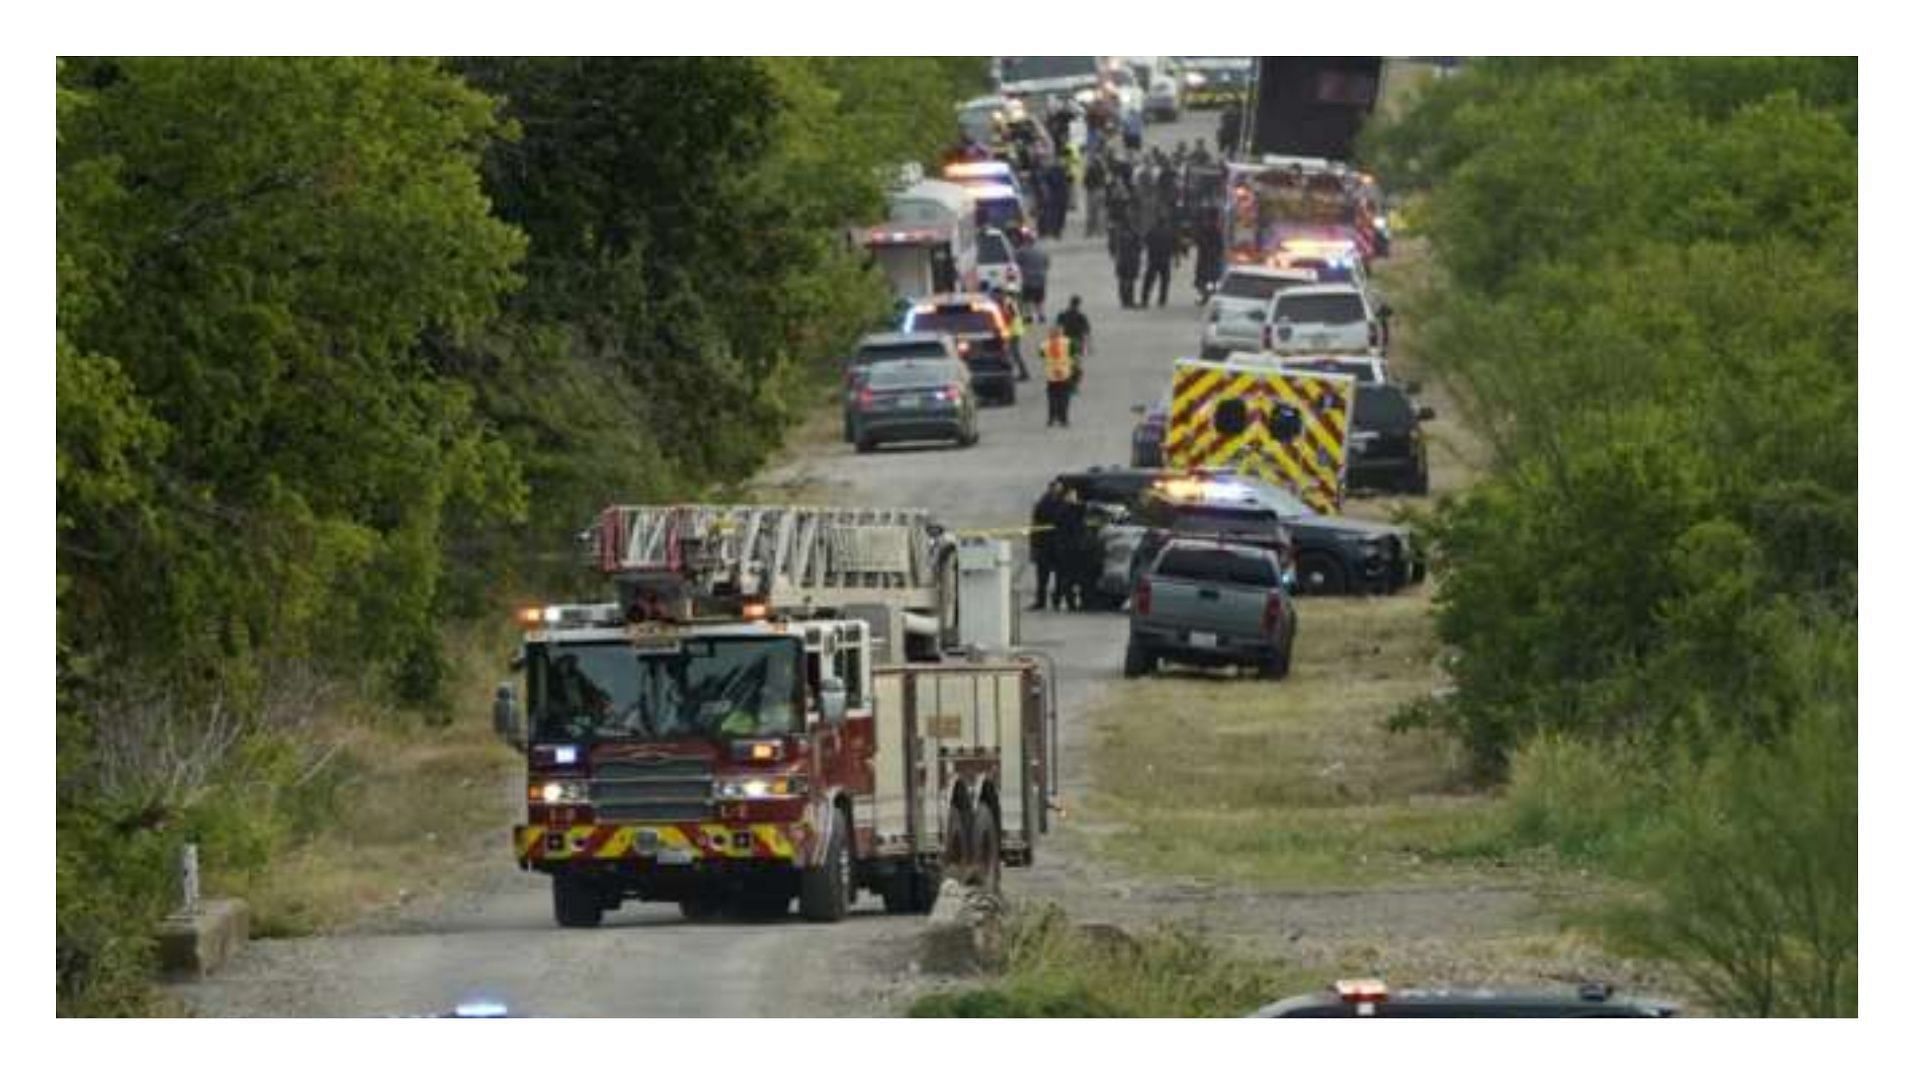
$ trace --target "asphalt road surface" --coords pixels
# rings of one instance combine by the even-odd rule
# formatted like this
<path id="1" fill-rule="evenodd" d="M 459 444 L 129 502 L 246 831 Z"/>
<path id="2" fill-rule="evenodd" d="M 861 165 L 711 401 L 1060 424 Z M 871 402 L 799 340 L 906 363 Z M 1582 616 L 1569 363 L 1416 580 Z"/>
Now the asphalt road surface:
<path id="1" fill-rule="evenodd" d="M 863 896 L 853 918 L 833 926 L 802 922 L 687 925 L 671 904 L 628 905 L 595 930 L 563 930 L 553 925 L 546 879 L 511 866 L 503 827 L 497 848 L 501 866 L 478 891 L 403 924 L 333 936 L 256 943 L 229 969 L 180 993 L 200 1015 L 368 1016 L 429 1014 L 476 995 L 498 998 L 522 1014 L 554 1016 L 788 1016 L 871 1015 L 897 1011 L 912 988 L 907 972 L 919 919 L 882 915 L 877 898 Z M 835 502 L 923 506 L 954 527 L 1022 525 L 1048 478 L 1068 468 L 1127 462 L 1133 406 L 1158 396 L 1175 356 L 1197 352 L 1200 328 L 1189 263 L 1177 268 L 1166 308 L 1121 310 L 1102 238 L 1085 239 L 1077 212 L 1064 239 L 1050 244 L 1049 314 L 1077 292 L 1094 325 L 1092 350 L 1068 429 L 1048 428 L 1038 362 L 1015 407 L 982 410 L 982 442 L 968 450 L 889 448 L 865 456 L 839 444 L 778 465 L 765 480 L 827 489 Z M 1023 612 L 1022 644 L 1051 652 L 1060 672 L 1064 798 L 1070 812 L 1039 853 L 1038 865 L 1003 876 L 1011 896 L 1060 899 L 1078 916 L 1144 924 L 1181 917 L 1258 936 L 1351 916 L 1357 907 L 1387 905 L 1367 922 L 1393 923 L 1396 903 L 1430 912 L 1436 903 L 1452 903 L 1467 921 L 1512 919 L 1521 897 L 1301 897 L 1277 915 L 1273 895 L 1189 883 L 1126 881 L 1086 854 L 1089 826 L 1071 813 L 1085 791 L 1084 763 L 1091 703 L 1118 678 L 1126 628 L 1122 616 Z M 1175 124 L 1149 127 L 1151 145 L 1210 139 L 1215 113 L 1194 113 Z"/>

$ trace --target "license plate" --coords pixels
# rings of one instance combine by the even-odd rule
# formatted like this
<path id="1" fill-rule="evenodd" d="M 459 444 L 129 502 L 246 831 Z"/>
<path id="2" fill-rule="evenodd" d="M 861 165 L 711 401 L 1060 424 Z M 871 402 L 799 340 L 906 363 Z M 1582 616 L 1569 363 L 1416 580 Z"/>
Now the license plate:
<path id="1" fill-rule="evenodd" d="M 660 850 L 655 860 L 662 865 L 691 865 L 695 860 L 694 854 L 691 850 L 676 848 Z"/>
<path id="2" fill-rule="evenodd" d="M 1190 643 L 1196 647 L 1207 648 L 1217 647 L 1218 639 L 1216 633 L 1194 632 L 1190 634 Z"/>

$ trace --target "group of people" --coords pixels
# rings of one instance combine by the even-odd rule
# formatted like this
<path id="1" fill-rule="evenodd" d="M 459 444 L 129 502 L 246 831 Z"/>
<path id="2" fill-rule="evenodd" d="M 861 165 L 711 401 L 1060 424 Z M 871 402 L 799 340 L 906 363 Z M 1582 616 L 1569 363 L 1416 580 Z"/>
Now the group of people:
<path id="1" fill-rule="evenodd" d="M 1106 230 L 1122 308 L 1140 308 L 1152 302 L 1165 306 L 1175 264 L 1183 260 L 1191 248 L 1194 255 L 1194 288 L 1203 302 L 1220 275 L 1224 249 L 1220 233 L 1218 191 L 1222 176 L 1203 144 L 1190 148 L 1182 141 L 1171 155 L 1156 147 L 1136 162 L 1133 155 L 1096 154 L 1088 163 L 1085 179 L 1088 201 L 1087 236 Z"/>
<path id="2" fill-rule="evenodd" d="M 1077 493 L 1059 480 L 1053 481 L 1032 509 L 1031 556 L 1037 575 L 1037 594 L 1030 610 L 1080 610 L 1093 604 L 1104 560 L 1103 522 L 1100 508 L 1082 502 Z"/>

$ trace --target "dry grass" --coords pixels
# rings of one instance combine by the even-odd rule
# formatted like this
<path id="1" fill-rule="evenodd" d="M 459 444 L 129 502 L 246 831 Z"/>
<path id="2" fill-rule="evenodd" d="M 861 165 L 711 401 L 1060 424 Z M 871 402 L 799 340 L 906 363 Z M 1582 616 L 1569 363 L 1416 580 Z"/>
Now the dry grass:
<path id="1" fill-rule="evenodd" d="M 1098 810 L 1129 827 L 1107 843 L 1110 854 L 1159 873 L 1302 886 L 1432 882 L 1474 872 L 1468 862 L 1491 844 L 1494 803 L 1462 787 L 1463 760 L 1449 741 L 1429 733 L 1391 734 L 1384 721 L 1399 705 L 1432 692 L 1441 683 L 1423 590 L 1388 598 L 1303 600 L 1293 675 L 1283 683 L 1174 669 L 1156 678 L 1127 684 L 1104 699 L 1093 757 Z"/>
<path id="2" fill-rule="evenodd" d="M 336 812 L 321 830 L 280 856 L 264 871 L 241 880 L 209 882 L 212 889 L 246 898 L 251 906 L 256 936 L 294 936 L 329 931 L 465 890 L 510 860 L 508 830 L 518 812 L 519 757 L 492 737 L 490 716 L 492 690 L 502 675 L 503 627 L 468 632 L 452 644 L 457 675 L 456 721 L 445 727 L 431 727 L 413 715 L 379 711 L 339 717 L 328 723 L 324 737 L 339 741 L 348 776 L 336 797 Z"/>

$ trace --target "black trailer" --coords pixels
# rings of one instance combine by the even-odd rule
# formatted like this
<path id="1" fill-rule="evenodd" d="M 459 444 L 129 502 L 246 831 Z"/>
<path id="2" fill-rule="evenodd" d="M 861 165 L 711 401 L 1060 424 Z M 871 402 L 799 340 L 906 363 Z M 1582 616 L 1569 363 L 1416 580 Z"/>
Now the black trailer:
<path id="1" fill-rule="evenodd" d="M 1379 98 L 1384 57 L 1263 57 L 1259 59 L 1252 99 L 1251 145 L 1242 150 L 1249 158 L 1274 155 L 1353 161 L 1355 140 Z"/>

